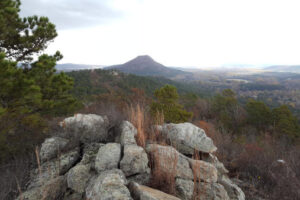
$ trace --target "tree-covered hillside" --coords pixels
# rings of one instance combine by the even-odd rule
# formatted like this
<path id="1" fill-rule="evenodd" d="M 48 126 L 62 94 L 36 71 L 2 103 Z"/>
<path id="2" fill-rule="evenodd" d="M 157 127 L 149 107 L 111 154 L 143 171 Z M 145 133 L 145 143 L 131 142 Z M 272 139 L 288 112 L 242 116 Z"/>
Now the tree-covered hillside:
<path id="1" fill-rule="evenodd" d="M 69 72 L 66 74 L 74 79 L 74 88 L 72 92 L 77 98 L 84 99 L 88 99 L 94 95 L 109 93 L 116 91 L 127 94 L 131 91 L 132 88 L 138 88 L 144 90 L 148 96 L 152 96 L 154 91 L 159 88 L 167 84 L 175 86 L 178 90 L 179 94 L 194 93 L 200 96 L 210 96 L 211 93 L 202 89 L 191 83 L 185 83 L 181 82 L 173 81 L 169 79 L 161 77 L 143 77 L 135 75 L 129 74 L 125 74 L 121 72 L 114 70 L 108 70 L 97 69 L 93 70 L 85 70 Z"/>

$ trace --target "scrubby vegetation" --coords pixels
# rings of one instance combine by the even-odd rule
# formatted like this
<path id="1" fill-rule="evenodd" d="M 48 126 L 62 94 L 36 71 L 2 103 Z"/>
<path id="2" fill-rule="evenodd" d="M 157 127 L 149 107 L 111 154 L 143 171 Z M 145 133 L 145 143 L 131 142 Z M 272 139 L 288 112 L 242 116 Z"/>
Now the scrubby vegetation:
<path id="1" fill-rule="evenodd" d="M 33 60 L 34 56 L 46 48 L 49 42 L 55 38 L 57 34 L 54 25 L 45 17 L 31 17 L 23 18 L 19 17 L 20 1 L 16 0 L 1 0 L 0 5 L 0 178 L 1 186 L 0 199 L 13 199 L 24 189 L 30 168 L 37 164 L 33 154 L 35 149 L 44 138 L 48 136 L 49 129 L 56 127 L 59 117 L 79 112 L 107 115 L 112 123 L 117 123 L 122 119 L 129 119 L 138 129 L 138 144 L 144 147 L 146 140 L 155 140 L 162 144 L 166 142 L 150 127 L 165 122 L 182 122 L 189 121 L 203 128 L 209 136 L 213 138 L 218 148 L 217 155 L 231 172 L 231 176 L 241 180 L 240 185 L 244 190 L 249 199 L 257 199 L 261 197 L 267 199 L 299 199 L 300 175 L 300 129 L 299 120 L 295 114 L 298 102 L 294 100 L 299 97 L 299 91 L 295 91 L 295 96 L 289 87 L 293 84 L 297 86 L 299 81 L 293 79 L 287 81 L 284 87 L 288 91 L 282 91 L 282 86 L 259 84 L 242 84 L 233 91 L 234 84 L 228 85 L 204 87 L 201 82 L 195 83 L 181 83 L 160 77 L 142 77 L 125 74 L 112 70 L 88 70 L 66 73 L 56 73 L 55 66 L 57 61 L 63 58 L 59 52 L 54 55 L 41 55 L 37 60 Z M 155 187 L 169 186 L 165 191 L 172 193 L 173 176 L 159 173 L 154 170 L 156 180 L 152 180 Z M 274 102 L 274 98 L 267 101 L 266 93 L 271 91 L 276 96 L 283 94 L 292 98 Z M 158 178 L 166 177 L 164 182 Z M 170 163 L 177 163 L 175 158 Z M 248 98 L 259 95 L 259 98 Z M 281 104 L 286 102 L 290 105 Z"/>

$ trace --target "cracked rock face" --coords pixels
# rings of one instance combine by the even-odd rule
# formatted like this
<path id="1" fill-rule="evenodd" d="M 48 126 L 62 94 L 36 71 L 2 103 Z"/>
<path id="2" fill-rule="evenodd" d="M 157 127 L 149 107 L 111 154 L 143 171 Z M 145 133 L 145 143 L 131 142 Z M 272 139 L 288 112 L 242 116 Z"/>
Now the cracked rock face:
<path id="1" fill-rule="evenodd" d="M 117 136 L 118 134 L 117 141 L 122 145 L 127 145 L 136 144 L 135 136 L 137 135 L 137 130 L 131 123 L 127 121 L 124 121 L 120 123 L 120 124 L 117 128 Z"/>
<path id="2" fill-rule="evenodd" d="M 215 155 L 209 154 L 216 149 L 202 130 L 189 123 L 163 125 L 160 130 L 175 144 L 175 148 L 170 146 L 165 146 L 157 144 L 147 144 L 145 149 L 137 145 L 135 138 L 137 132 L 135 127 L 128 121 L 123 121 L 117 127 L 113 127 L 108 141 L 108 120 L 104 117 L 96 115 L 83 115 L 79 114 L 73 117 L 64 119 L 62 126 L 72 134 L 68 139 L 60 137 L 54 137 L 46 139 L 41 148 L 40 153 L 42 163 L 39 168 L 32 171 L 27 190 L 17 199 L 28 200 L 53 199 L 76 200 L 168 200 L 176 200 L 180 199 L 187 200 L 197 199 L 206 200 L 244 200 L 245 196 L 242 190 L 227 177 L 228 171 Z M 175 182 L 174 195 L 170 195 L 153 188 L 148 187 L 153 179 L 156 172 L 164 174 L 171 174 Z M 202 150 L 204 160 L 193 160 L 185 155 L 195 152 L 193 148 Z M 69 143 L 77 140 L 81 143 L 75 143 L 76 146 L 70 149 Z"/>
<path id="3" fill-rule="evenodd" d="M 190 167 L 187 157 L 186 157 L 178 152 L 177 150 L 172 147 L 168 146 L 163 146 L 155 144 L 148 144 L 146 148 L 147 153 L 149 153 L 152 157 L 155 163 L 154 164 L 156 168 L 155 170 L 159 170 L 163 172 L 164 173 L 168 173 L 172 171 L 174 171 L 176 177 L 180 178 L 193 180 L 193 173 L 191 168 Z"/>

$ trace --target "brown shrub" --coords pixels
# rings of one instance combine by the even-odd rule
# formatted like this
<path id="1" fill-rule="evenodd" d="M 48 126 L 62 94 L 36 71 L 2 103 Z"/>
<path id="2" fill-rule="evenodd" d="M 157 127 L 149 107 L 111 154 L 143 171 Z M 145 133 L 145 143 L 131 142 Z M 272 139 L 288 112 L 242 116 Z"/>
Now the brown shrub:
<path id="1" fill-rule="evenodd" d="M 137 131 L 136 141 L 139 146 L 145 147 L 146 143 L 147 135 L 147 130 L 146 126 L 148 121 L 146 121 L 147 117 L 146 119 L 147 116 L 145 112 L 144 108 L 140 107 L 139 103 L 138 105 L 137 103 L 136 107 L 131 106 L 130 108 L 129 115 L 129 119 L 132 124 L 136 127 Z"/>
<path id="2" fill-rule="evenodd" d="M 173 148 L 171 152 L 170 151 L 166 151 L 163 149 L 154 149 L 154 150 L 150 156 L 151 178 L 150 186 L 157 189 L 161 190 L 169 194 L 175 194 L 175 184 L 177 168 L 178 156 L 177 152 L 176 152 Z"/>

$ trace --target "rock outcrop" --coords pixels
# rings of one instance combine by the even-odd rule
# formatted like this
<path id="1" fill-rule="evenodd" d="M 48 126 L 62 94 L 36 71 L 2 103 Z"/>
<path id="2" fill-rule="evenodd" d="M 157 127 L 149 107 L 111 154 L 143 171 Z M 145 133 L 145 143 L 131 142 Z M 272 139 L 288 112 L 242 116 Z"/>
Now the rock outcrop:
<path id="1" fill-rule="evenodd" d="M 244 200 L 245 196 L 242 190 L 229 179 L 227 175 L 228 171 L 220 161 L 212 153 L 217 150 L 212 141 L 203 130 L 189 123 L 177 124 L 166 124 L 159 127 L 162 134 L 172 143 L 174 147 L 147 142 L 145 148 L 138 146 L 135 139 L 137 132 L 136 128 L 128 121 L 122 122 L 108 131 L 109 123 L 106 116 L 76 114 L 74 117 L 67 118 L 61 122 L 61 127 L 69 134 L 64 134 L 60 137 L 47 138 L 42 145 L 40 151 L 41 164 L 38 169 L 33 169 L 27 189 L 18 199 L 29 200 L 48 199 L 81 200 L 85 199 L 94 200 L 164 200 L 176 200 L 180 199 L 187 200 L 197 199 L 212 200 Z M 161 191 L 152 184 L 154 180 L 156 171 L 162 174 L 172 174 L 174 189 L 171 195 Z M 190 158 L 195 149 L 203 154 L 200 161 Z M 79 143 L 73 143 L 75 139 Z"/>
<path id="2" fill-rule="evenodd" d="M 212 138 L 207 137 L 204 130 L 190 123 L 186 123 L 176 124 L 171 123 L 169 124 L 165 124 L 161 126 L 157 127 L 165 137 L 170 140 L 173 145 L 176 146 L 176 149 L 183 154 L 192 155 L 193 155 L 195 150 L 202 152 L 209 153 L 211 153 L 217 150 L 211 139 Z"/>

